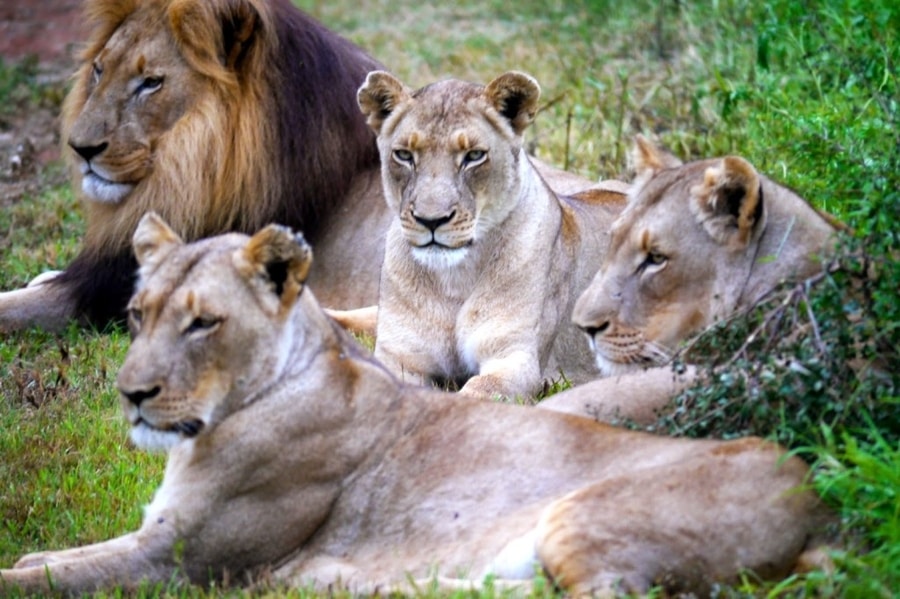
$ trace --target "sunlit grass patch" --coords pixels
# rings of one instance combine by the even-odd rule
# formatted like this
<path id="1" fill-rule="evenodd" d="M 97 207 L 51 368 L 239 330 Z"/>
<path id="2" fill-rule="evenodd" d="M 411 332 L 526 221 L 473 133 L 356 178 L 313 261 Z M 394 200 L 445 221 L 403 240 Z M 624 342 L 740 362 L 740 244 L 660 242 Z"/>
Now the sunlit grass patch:
<path id="1" fill-rule="evenodd" d="M 57 336 L 35 330 L 5 337 L 0 344 L 0 431 L 0 513 L 3 525 L 0 529 L 0 564 L 9 565 L 25 552 L 101 541 L 137 527 L 140 521 L 140 506 L 149 501 L 162 475 L 163 457 L 139 452 L 127 445 L 128 424 L 123 419 L 114 385 L 115 374 L 127 348 L 127 335 L 119 330 L 108 333 L 87 332 L 73 328 Z"/>

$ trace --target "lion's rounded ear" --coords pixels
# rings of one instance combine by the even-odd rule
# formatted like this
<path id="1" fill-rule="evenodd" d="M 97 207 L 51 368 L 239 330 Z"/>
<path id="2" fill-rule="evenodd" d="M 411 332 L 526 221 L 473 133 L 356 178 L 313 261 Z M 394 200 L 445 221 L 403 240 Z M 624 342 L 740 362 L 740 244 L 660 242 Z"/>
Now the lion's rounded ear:
<path id="1" fill-rule="evenodd" d="M 238 71 L 249 53 L 263 23 L 260 14 L 249 0 L 229 0 L 214 2 L 203 0 L 172 0 L 168 14 L 172 29 L 181 47 L 185 49 L 186 56 L 201 72 L 212 74 L 218 69 L 224 68 L 230 71 Z"/>
<path id="2" fill-rule="evenodd" d="M 667 151 L 661 148 L 642 135 L 636 134 L 630 157 L 637 179 L 647 178 L 665 169 L 678 167 L 682 165 L 682 161 Z"/>
<path id="3" fill-rule="evenodd" d="M 536 114 L 541 91 L 538 82 L 531 76 L 521 72 L 511 71 L 500 75 L 485 86 L 484 94 L 492 106 L 505 118 L 510 122 L 516 134 L 520 135 L 532 122 Z"/>
<path id="4" fill-rule="evenodd" d="M 289 308 L 299 295 L 307 278 L 312 262 L 312 250 L 301 233 L 296 233 L 289 228 L 279 225 L 269 225 L 254 235 L 244 248 L 240 249 L 235 256 L 235 266 L 245 277 L 263 281 L 271 292 L 278 297 L 282 308 Z"/>
<path id="5" fill-rule="evenodd" d="M 156 212 L 148 212 L 141 219 L 133 235 L 132 242 L 134 253 L 139 265 L 143 268 L 154 267 L 160 263 L 172 250 L 184 244 L 182 240 Z"/>
<path id="6" fill-rule="evenodd" d="M 745 159 L 735 156 L 730 156 L 721 159 L 717 164 L 706 169 L 702 182 L 691 189 L 691 209 L 708 233 L 717 241 L 733 249 L 744 249 L 763 227 L 765 222 L 764 200 L 761 179 L 755 168 Z"/>
<path id="7" fill-rule="evenodd" d="M 384 71 L 372 71 L 367 76 L 365 81 L 358 91 L 357 99 L 360 109 L 367 119 L 367 123 L 378 135 L 384 122 L 396 108 L 400 104 L 410 98 L 409 92 L 400 81 L 390 74 Z"/>

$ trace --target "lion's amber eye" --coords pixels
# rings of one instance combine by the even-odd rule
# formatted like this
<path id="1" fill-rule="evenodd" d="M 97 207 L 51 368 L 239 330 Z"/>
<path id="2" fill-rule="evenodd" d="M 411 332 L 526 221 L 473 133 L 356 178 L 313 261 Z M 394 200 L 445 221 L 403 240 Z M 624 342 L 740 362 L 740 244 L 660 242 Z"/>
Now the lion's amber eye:
<path id="1" fill-rule="evenodd" d="M 487 152 L 483 150 L 477 149 L 467 151 L 464 157 L 464 164 L 470 165 L 482 162 L 486 158 Z"/>
<path id="2" fill-rule="evenodd" d="M 413 163 L 413 155 L 411 151 L 404 149 L 397 149 L 393 151 L 393 158 L 397 161 L 401 163 Z"/>
<path id="3" fill-rule="evenodd" d="M 151 93 L 156 91 L 162 87 L 163 81 L 163 77 L 147 77 L 142 80 L 135 92 L 140 94 L 144 93 Z"/>

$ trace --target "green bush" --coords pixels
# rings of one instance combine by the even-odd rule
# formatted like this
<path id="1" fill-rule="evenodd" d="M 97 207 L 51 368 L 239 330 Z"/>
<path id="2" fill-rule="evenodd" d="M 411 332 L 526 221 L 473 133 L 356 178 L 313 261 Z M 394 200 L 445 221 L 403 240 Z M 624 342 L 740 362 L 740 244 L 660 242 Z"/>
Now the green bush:
<path id="1" fill-rule="evenodd" d="M 837 0 L 808 3 L 777 1 L 754 5 L 726 1 L 737 25 L 745 10 L 755 27 L 756 51 L 753 64 L 734 62 L 729 73 L 718 66 L 706 92 L 716 99 L 723 120 L 743 133 L 737 147 L 763 170 L 800 190 L 815 204 L 840 216 L 854 231 L 844 234 L 833 261 L 823 275 L 776 289 L 756 307 L 714 327 L 689 342 L 678 359 L 706 366 L 707 380 L 682 394 L 654 429 L 675 434 L 728 437 L 754 434 L 776 438 L 814 462 L 814 484 L 843 518 L 842 550 L 835 553 L 836 572 L 794 578 L 772 592 L 855 597 L 891 597 L 900 586 L 900 281 L 900 108 L 896 67 L 900 61 L 900 6 L 891 1 L 859 2 Z"/>

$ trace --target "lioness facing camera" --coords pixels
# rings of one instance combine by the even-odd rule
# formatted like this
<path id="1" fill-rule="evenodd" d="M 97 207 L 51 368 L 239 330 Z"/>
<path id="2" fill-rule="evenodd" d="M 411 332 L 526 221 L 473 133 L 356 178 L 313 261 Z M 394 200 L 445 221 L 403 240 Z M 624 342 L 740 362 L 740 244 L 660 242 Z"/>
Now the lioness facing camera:
<path id="1" fill-rule="evenodd" d="M 569 592 L 645 591 L 658 581 L 673 589 L 703 592 L 715 581 L 735 579 L 745 569 L 770 578 L 786 575 L 808 549 L 824 514 L 815 494 L 801 488 L 809 470 L 802 461 L 759 439 L 720 441 L 673 439 L 617 429 L 577 417 L 473 399 L 403 384 L 362 350 L 321 309 L 305 283 L 312 263 L 310 247 L 289 229 L 271 225 L 252 237 L 233 233 L 185 245 L 156 215 L 147 215 L 135 230 L 134 247 L 140 267 L 137 290 L 127 309 L 134 338 L 117 380 L 136 445 L 170 450 L 165 476 L 137 532 L 85 547 L 27 555 L 0 576 L 4 587 L 17 586 L 29 593 L 53 590 L 69 594 L 184 578 L 197 583 L 256 580 L 265 572 L 278 583 L 365 592 L 410 590 L 408 581 L 440 575 L 439 583 L 451 587 L 476 583 L 491 572 L 501 584 L 527 583 L 539 568 Z"/>
<path id="2" fill-rule="evenodd" d="M 396 374 L 414 383 L 451 382 L 462 385 L 461 393 L 483 396 L 532 396 L 540 390 L 544 380 L 559 377 L 560 369 L 571 382 L 583 382 L 599 375 L 582 333 L 569 322 L 572 304 L 598 267 L 609 241 L 608 228 L 625 204 L 624 184 L 613 182 L 611 189 L 592 189 L 572 197 L 556 196 L 535 168 L 523 148 L 523 133 L 536 113 L 540 89 L 534 78 L 519 72 L 507 72 L 484 86 L 455 80 L 442 81 L 413 92 L 388 73 L 370 72 L 358 95 L 360 107 L 377 136 L 386 199 L 395 217 L 388 231 L 380 289 L 375 356 Z"/>

